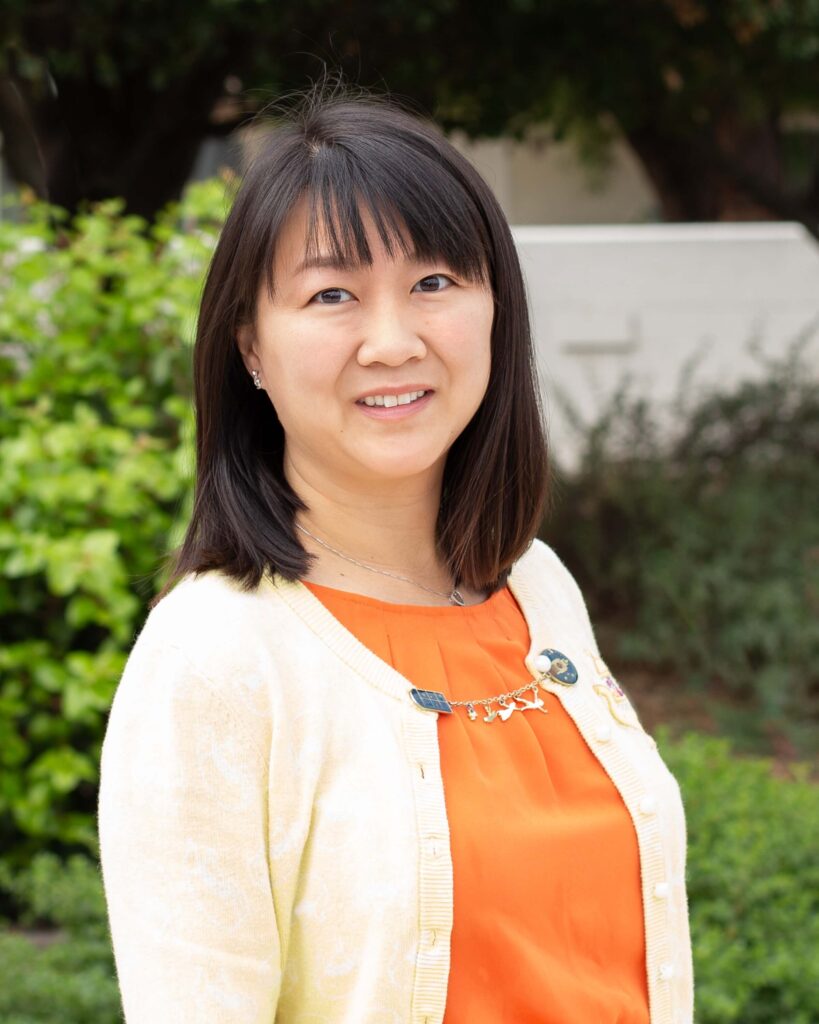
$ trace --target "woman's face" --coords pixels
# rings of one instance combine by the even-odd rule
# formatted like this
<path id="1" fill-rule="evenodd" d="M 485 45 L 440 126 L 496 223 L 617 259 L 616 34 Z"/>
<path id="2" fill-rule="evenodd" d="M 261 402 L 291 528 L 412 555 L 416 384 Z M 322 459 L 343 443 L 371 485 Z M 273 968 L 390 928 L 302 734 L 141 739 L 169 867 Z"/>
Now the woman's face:
<path id="1" fill-rule="evenodd" d="M 462 280 L 440 261 L 417 263 L 397 251 L 394 260 L 386 253 L 371 218 L 362 213 L 374 263 L 349 270 L 327 265 L 303 267 L 307 225 L 307 206 L 303 200 L 295 209 L 278 239 L 274 271 L 275 297 L 271 303 L 264 285 L 258 295 L 255 324 L 240 328 L 237 337 L 246 368 L 259 370 L 262 384 L 274 406 L 285 433 L 285 463 L 319 486 L 323 478 L 348 486 L 424 476 L 440 479 L 447 451 L 475 413 L 485 394 L 490 372 L 490 340 L 494 309 L 491 289 Z"/>

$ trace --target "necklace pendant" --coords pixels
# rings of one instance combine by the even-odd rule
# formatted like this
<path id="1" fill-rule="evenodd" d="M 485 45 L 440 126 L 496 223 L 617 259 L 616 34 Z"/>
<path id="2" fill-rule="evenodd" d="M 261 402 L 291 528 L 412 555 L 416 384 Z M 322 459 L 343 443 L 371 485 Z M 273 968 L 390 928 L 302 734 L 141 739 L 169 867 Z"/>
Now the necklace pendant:
<path id="1" fill-rule="evenodd" d="M 478 718 L 477 712 L 472 704 L 468 702 L 467 707 L 467 711 L 469 719 L 473 721 Z"/>
<path id="2" fill-rule="evenodd" d="M 503 721 L 507 721 L 515 711 L 522 710 L 517 704 L 517 699 L 513 698 L 511 703 L 508 703 L 506 697 L 501 697 L 498 702 L 502 706 L 498 713 L 498 717 Z"/>
<path id="3" fill-rule="evenodd" d="M 513 699 L 511 704 L 508 703 L 505 695 L 495 700 L 499 707 L 492 711 L 488 711 L 482 720 L 488 723 L 493 722 L 496 718 L 506 722 L 515 710 L 521 710 Z"/>
<path id="4" fill-rule="evenodd" d="M 538 689 L 538 684 L 535 682 L 531 688 L 533 695 L 532 700 L 528 700 L 522 697 L 515 698 L 521 706 L 520 710 L 524 711 L 529 710 L 539 710 L 545 714 L 548 714 L 548 709 L 545 708 L 543 699 L 539 696 Z"/>
<path id="5" fill-rule="evenodd" d="M 453 588 L 449 598 L 451 604 L 459 606 L 465 606 L 465 601 L 463 597 L 457 589 L 458 588 Z"/>

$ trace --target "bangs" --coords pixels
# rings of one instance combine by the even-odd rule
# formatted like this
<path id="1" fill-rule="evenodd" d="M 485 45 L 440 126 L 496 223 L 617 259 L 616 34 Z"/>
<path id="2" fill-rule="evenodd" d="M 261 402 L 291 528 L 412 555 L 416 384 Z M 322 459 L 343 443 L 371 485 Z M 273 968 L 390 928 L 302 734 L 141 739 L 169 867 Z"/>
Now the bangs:
<path id="1" fill-rule="evenodd" d="M 353 268 L 373 264 L 363 213 L 368 213 L 391 260 L 403 256 L 425 262 L 442 262 L 467 281 L 493 288 L 494 275 L 490 238 L 473 198 L 448 169 L 409 146 L 402 146 L 393 139 L 388 147 L 374 140 L 357 140 L 353 149 L 338 143 L 314 145 L 298 199 L 307 201 L 307 231 L 304 260 L 331 257 L 339 266 Z M 273 227 L 268 245 L 268 266 L 272 269 L 277 230 Z M 276 283 L 270 280 L 271 296 Z"/>

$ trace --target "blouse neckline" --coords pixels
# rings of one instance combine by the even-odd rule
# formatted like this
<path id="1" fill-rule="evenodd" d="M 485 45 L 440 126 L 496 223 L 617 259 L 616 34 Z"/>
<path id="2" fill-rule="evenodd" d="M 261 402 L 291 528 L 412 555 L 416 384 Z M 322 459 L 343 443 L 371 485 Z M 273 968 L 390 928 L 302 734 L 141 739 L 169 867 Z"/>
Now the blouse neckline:
<path id="1" fill-rule="evenodd" d="M 335 652 L 338 657 L 380 691 L 417 710 L 417 706 L 409 699 L 409 692 L 415 685 L 390 665 L 377 656 L 343 625 L 302 581 L 289 581 L 278 575 L 264 574 L 261 584 L 267 594 L 276 595 L 288 605 L 323 643 Z M 516 600 L 526 621 L 530 639 L 525 665 L 535 679 L 540 675 L 533 664 L 539 650 L 547 646 L 545 624 L 536 593 L 540 544 L 535 540 L 513 566 L 507 580 L 507 586 Z M 472 606 L 407 606 L 412 609 L 436 613 L 442 612 L 460 614 L 485 608 L 488 602 L 503 591 L 498 591 L 485 602 Z"/>
<path id="2" fill-rule="evenodd" d="M 424 617 L 460 618 L 485 612 L 502 598 L 503 594 L 508 591 L 507 586 L 501 587 L 484 600 L 473 605 L 433 605 L 411 604 L 391 602 L 309 581 L 300 581 L 311 593 L 326 594 L 329 598 L 345 603 L 358 604 L 373 610 L 402 616 L 417 615 Z"/>

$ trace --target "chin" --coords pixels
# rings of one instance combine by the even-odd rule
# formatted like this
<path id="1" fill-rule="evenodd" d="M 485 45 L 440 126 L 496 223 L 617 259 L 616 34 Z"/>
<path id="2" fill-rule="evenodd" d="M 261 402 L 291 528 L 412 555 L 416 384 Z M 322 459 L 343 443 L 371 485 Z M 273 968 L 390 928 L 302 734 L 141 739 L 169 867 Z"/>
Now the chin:
<path id="1" fill-rule="evenodd" d="M 397 481 L 436 472 L 445 459 L 446 453 L 437 452 L 433 453 L 407 452 L 394 451 L 389 453 L 373 454 L 368 458 L 363 459 L 359 457 L 358 462 L 363 475 L 372 478 Z"/>

